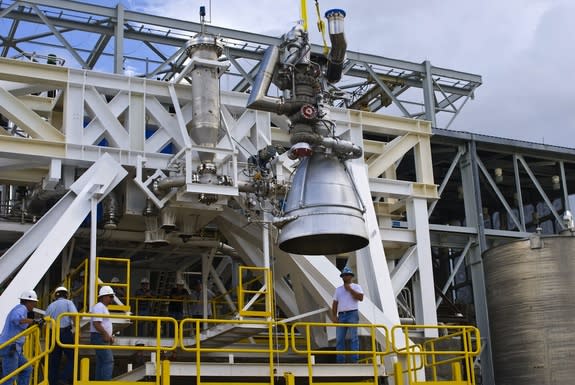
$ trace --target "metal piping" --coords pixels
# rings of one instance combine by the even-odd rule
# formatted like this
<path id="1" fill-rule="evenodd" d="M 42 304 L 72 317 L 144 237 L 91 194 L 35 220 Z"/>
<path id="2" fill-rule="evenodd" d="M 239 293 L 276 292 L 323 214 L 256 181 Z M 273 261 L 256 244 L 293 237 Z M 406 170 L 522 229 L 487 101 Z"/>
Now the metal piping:
<path id="1" fill-rule="evenodd" d="M 328 57 L 328 64 L 326 72 L 326 79 L 331 83 L 336 83 L 341 79 L 347 46 L 344 34 L 344 19 L 346 15 L 344 11 L 340 9 L 333 9 L 326 12 L 325 16 L 328 20 L 328 28 L 331 44 L 331 48 Z"/>
<path id="2" fill-rule="evenodd" d="M 171 189 L 171 188 L 184 186 L 186 182 L 186 176 L 175 176 L 173 177 L 169 177 L 156 181 L 153 185 L 153 189 L 154 193 L 159 194 Z"/>
<path id="3" fill-rule="evenodd" d="M 43 215 L 49 208 L 48 201 L 56 201 L 63 197 L 69 190 L 59 187 L 53 190 L 47 190 L 42 188 L 39 183 L 33 190 L 29 197 L 26 198 L 25 210 L 30 214 L 35 215 Z"/>
<path id="4" fill-rule="evenodd" d="M 279 60 L 279 50 L 277 46 L 270 46 L 266 51 L 263 58 L 250 95 L 247 104 L 247 108 L 276 113 L 280 114 L 280 107 L 282 103 L 282 99 L 266 96 L 272 81 L 274 70 Z"/>
<path id="5" fill-rule="evenodd" d="M 356 159 L 362 156 L 363 153 L 362 148 L 348 141 L 330 137 L 323 137 L 321 144 L 327 148 L 331 149 L 338 155 L 346 159 Z"/>

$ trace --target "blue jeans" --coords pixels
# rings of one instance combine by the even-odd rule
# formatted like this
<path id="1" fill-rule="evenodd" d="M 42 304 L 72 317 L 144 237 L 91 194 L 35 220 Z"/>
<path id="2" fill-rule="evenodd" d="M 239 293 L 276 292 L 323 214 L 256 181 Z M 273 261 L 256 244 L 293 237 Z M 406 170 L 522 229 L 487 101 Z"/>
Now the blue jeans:
<path id="1" fill-rule="evenodd" d="M 95 373 L 95 381 L 101 380 L 106 381 L 112 379 L 113 370 L 114 362 L 114 358 L 111 349 L 95 349 L 96 358 Z M 91 344 L 96 345 L 109 345 L 109 343 L 104 341 L 100 333 L 91 333 Z"/>
<path id="2" fill-rule="evenodd" d="M 5 377 L 16 370 L 18 368 L 28 362 L 22 353 L 22 346 L 16 346 L 16 344 L 12 344 L 0 350 L 0 356 L 2 359 L 2 377 Z M 3 385 L 13 385 L 15 378 L 17 380 L 18 385 L 28 385 L 29 383 L 32 370 L 31 365 L 17 375 L 4 382 Z"/>
<path id="3" fill-rule="evenodd" d="M 149 332 L 149 328 L 152 322 L 148 321 L 138 320 L 137 323 L 138 323 L 137 334 L 138 337 L 148 337 L 150 333 Z M 138 310 L 138 316 L 149 316 L 150 312 L 148 308 L 142 308 Z"/>
<path id="4" fill-rule="evenodd" d="M 336 327 L 336 347 L 337 351 L 346 351 L 346 335 L 349 335 L 350 343 L 350 351 L 359 351 L 359 345 L 358 328 L 354 326 L 355 327 Z M 359 315 L 358 311 L 351 311 L 347 312 L 342 312 L 338 313 L 338 323 L 355 324 L 359 323 Z M 346 355 L 338 354 L 336 358 L 337 363 L 345 363 L 346 360 Z M 351 355 L 347 355 L 350 359 L 349 361 L 353 363 L 357 363 L 360 357 L 356 354 Z"/>
<path id="5" fill-rule="evenodd" d="M 168 314 L 179 322 L 183 319 L 183 311 L 174 311 Z M 169 322 L 168 325 L 168 337 L 175 337 L 175 327 L 173 323 Z"/>
<path id="6" fill-rule="evenodd" d="M 74 360 L 74 350 L 71 348 L 64 348 L 56 344 L 54 350 L 50 355 L 49 364 L 49 372 L 48 377 L 50 385 L 58 385 L 59 380 L 67 384 L 71 384 L 72 383 Z M 74 344 L 74 336 L 70 327 L 60 329 L 60 342 L 67 344 Z M 66 363 L 63 371 L 60 371 L 60 366 L 62 355 L 66 356 Z"/>

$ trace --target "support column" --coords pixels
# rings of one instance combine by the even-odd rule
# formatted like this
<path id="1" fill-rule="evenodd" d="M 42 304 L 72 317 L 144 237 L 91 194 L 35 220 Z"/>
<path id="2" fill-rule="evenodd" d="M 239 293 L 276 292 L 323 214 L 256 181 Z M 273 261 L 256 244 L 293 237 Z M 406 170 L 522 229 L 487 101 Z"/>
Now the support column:
<path id="1" fill-rule="evenodd" d="M 434 87 L 433 82 L 431 65 L 430 61 L 424 61 L 425 71 L 425 77 L 422 84 L 424 96 L 425 114 L 425 119 L 431 122 L 433 128 L 437 127 L 436 123 L 435 108 L 435 102 Z"/>
<path id="2" fill-rule="evenodd" d="M 488 384 L 494 384 L 494 374 L 490 338 L 490 333 L 488 311 L 486 300 L 486 294 L 484 272 L 482 254 L 487 248 L 485 233 L 479 174 L 476 156 L 476 146 L 475 141 L 469 141 L 467 151 L 461 162 L 461 173 L 464 196 L 465 214 L 467 226 L 477 228 L 477 233 L 478 241 L 475 246 L 471 247 L 468 264 L 471 274 L 475 308 L 476 322 L 481 333 L 482 339 L 481 367 L 482 371 L 483 383 Z"/>
<path id="3" fill-rule="evenodd" d="M 123 74 L 124 44 L 124 21 L 125 23 L 124 6 L 119 2 L 116 8 L 117 13 L 115 29 L 114 40 L 115 45 L 114 48 L 114 72 L 117 74 Z"/>
<path id="4" fill-rule="evenodd" d="M 415 244 L 418 268 L 418 272 L 412 277 L 416 324 L 437 325 L 437 317 L 435 303 L 435 297 L 430 236 L 429 229 L 427 206 L 427 200 L 422 198 L 412 198 L 408 200 L 407 206 L 408 228 L 415 231 L 416 242 Z M 437 337 L 437 330 L 427 328 L 424 332 L 426 337 Z"/>

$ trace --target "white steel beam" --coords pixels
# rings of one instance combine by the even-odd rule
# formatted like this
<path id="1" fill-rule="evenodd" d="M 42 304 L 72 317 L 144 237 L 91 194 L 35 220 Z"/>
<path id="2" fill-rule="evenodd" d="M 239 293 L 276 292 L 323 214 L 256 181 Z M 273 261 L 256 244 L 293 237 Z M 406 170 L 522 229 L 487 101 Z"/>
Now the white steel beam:
<path id="1" fill-rule="evenodd" d="M 4 89 L 0 87 L 0 113 L 8 118 L 17 124 L 19 128 L 26 132 L 31 137 L 37 139 L 42 139 L 55 142 L 64 142 L 64 135 L 32 110 L 24 103 Z"/>
<path id="2" fill-rule="evenodd" d="M 16 274 L 0 297 L 0 312 L 6 314 L 13 305 L 15 300 L 22 291 L 33 289 L 45 274 L 90 211 L 92 200 L 101 201 L 127 174 L 126 170 L 109 156 L 105 155 L 86 171 L 71 187 L 60 208 L 44 216 L 39 222 L 46 221 L 47 225 L 39 225 L 37 230 L 32 227 L 30 235 L 24 234 L 16 244 L 3 255 L 2 259 L 7 265 L 7 269 L 1 268 L 2 274 L 10 275 L 16 272 Z M 30 249 L 36 249 L 32 254 L 28 259 Z M 1 318 L 0 323 L 0 329 L 5 320 Z M 20 245 L 21 242 L 26 244 L 30 241 L 31 245 Z M 24 262 L 20 269 L 15 269 Z"/>
<path id="3" fill-rule="evenodd" d="M 427 206 L 427 200 L 419 198 L 409 198 L 407 207 L 408 227 L 415 230 L 416 238 L 418 269 L 417 279 L 413 281 L 413 290 L 415 310 L 416 323 L 428 325 L 437 325 L 437 316 L 435 307 L 434 282 L 430 239 Z M 434 329 L 426 329 L 423 334 L 427 337 L 435 337 L 438 331 Z"/>
<path id="4" fill-rule="evenodd" d="M 386 170 L 397 162 L 411 149 L 419 142 L 419 138 L 416 136 L 408 134 L 401 136 L 399 136 L 394 139 L 385 146 L 383 152 L 367 160 L 367 164 L 369 168 L 369 175 L 371 178 L 375 178 L 383 174 Z"/>
<path id="5" fill-rule="evenodd" d="M 417 271 L 418 269 L 417 247 L 413 246 L 406 251 L 399 261 L 399 262 L 391 272 L 391 278 L 393 289 L 393 293 L 396 298 L 397 296 L 406 285 L 412 277 Z"/>

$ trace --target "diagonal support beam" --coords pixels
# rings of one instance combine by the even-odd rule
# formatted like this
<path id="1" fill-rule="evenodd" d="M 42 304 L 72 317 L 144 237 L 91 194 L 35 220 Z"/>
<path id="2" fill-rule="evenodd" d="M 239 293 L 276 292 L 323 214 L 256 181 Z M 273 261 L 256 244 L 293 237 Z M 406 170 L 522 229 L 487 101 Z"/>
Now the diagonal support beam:
<path id="1" fill-rule="evenodd" d="M 415 246 L 411 246 L 404 254 L 401 258 L 399 262 L 391 273 L 391 278 L 393 289 L 394 294 L 395 298 L 398 295 L 418 269 L 418 262 L 416 250 L 417 250 Z"/>
<path id="2" fill-rule="evenodd" d="M 519 230 L 526 231 L 522 223 L 521 223 L 513 212 L 510 206 L 493 179 L 486 168 L 481 159 L 477 155 L 477 163 L 480 169 L 498 198 L 505 208 L 508 214 L 511 218 Z"/>
<path id="3" fill-rule="evenodd" d="M 31 6 L 34 10 L 38 16 L 51 31 L 54 35 L 60 42 L 78 62 L 84 69 L 88 68 L 88 66 L 84 60 L 70 44 L 58 30 L 44 14 L 36 5 L 32 4 Z"/>
<path id="4" fill-rule="evenodd" d="M 16 272 L 15 276 L 0 297 L 0 312 L 6 314 L 13 305 L 14 299 L 23 291 L 35 287 L 46 273 L 91 210 L 93 199 L 99 202 L 122 181 L 128 172 L 108 154 L 104 154 L 101 158 L 88 169 L 77 181 L 72 184 L 68 193 L 56 206 L 64 206 L 51 210 L 36 223 L 33 228 L 24 234 L 2 257 L 3 264 L 10 265 L 10 269 L 1 268 L 3 279 Z M 19 266 L 23 263 L 22 267 L 15 272 L 14 266 Z M 3 325 L 5 319 L 0 319 L 0 329 Z M 29 250 L 35 250 L 28 259 Z"/>
<path id="5" fill-rule="evenodd" d="M 441 291 L 443 295 L 445 295 L 449 286 L 451 286 L 453 282 L 455 277 L 466 257 L 472 244 L 474 244 L 475 240 L 469 239 L 463 250 L 457 259 L 451 273 L 443 287 Z M 439 307 L 443 301 L 443 297 L 439 296 L 436 300 L 436 308 L 440 308 Z"/>
<path id="6" fill-rule="evenodd" d="M 17 126 L 33 138 L 56 142 L 64 142 L 64 135 L 54 127 L 33 111 L 23 102 L 11 94 L 0 86 L 0 113 L 16 123 Z"/>
<path id="7" fill-rule="evenodd" d="M 419 142 L 419 137 L 411 134 L 407 134 L 402 136 L 398 136 L 386 145 L 382 153 L 372 158 L 367 161 L 370 178 L 375 178 L 382 174 L 397 161 L 401 159 L 405 154 Z"/>
<path id="8" fill-rule="evenodd" d="M 562 221 L 550 200 L 545 192 L 534 174 L 524 159 L 522 155 L 517 155 L 517 157 L 523 166 L 538 191 L 545 202 L 548 208 L 554 216 L 560 228 L 564 230 L 565 228 Z"/>
<path id="9" fill-rule="evenodd" d="M 456 166 L 457 166 L 461 157 L 465 151 L 464 147 L 459 147 L 457 153 L 452 161 L 448 170 L 443 179 L 441 184 L 438 189 L 438 194 L 440 197 L 442 193 L 450 179 Z M 439 200 L 437 200 L 432 202 L 429 208 L 429 212 L 428 216 L 431 216 Z"/>
<path id="10" fill-rule="evenodd" d="M 396 97 L 392 91 L 379 77 L 373 70 L 368 63 L 362 63 L 365 67 L 374 80 L 378 85 L 392 100 L 395 104 L 401 111 L 406 118 L 411 116 L 409 112 L 403 105 Z"/>

